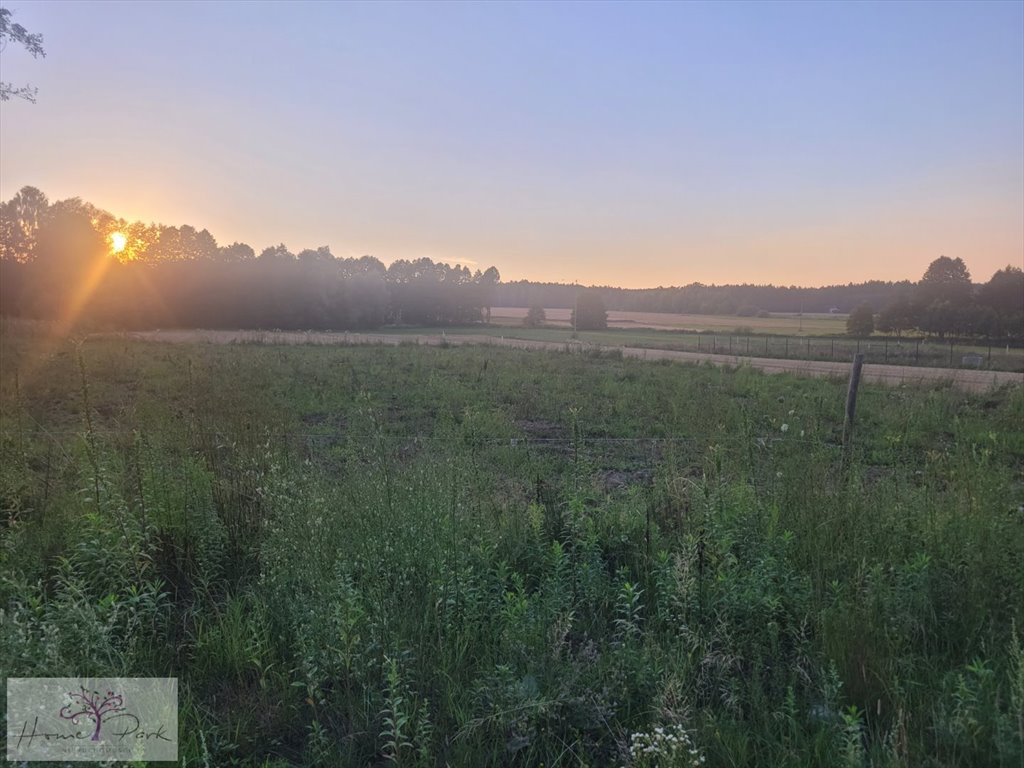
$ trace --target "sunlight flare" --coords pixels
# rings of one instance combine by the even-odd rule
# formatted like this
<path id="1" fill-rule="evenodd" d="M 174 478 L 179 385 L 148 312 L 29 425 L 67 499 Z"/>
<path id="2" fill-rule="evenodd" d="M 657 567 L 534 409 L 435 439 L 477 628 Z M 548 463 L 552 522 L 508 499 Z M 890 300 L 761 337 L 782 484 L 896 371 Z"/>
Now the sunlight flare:
<path id="1" fill-rule="evenodd" d="M 114 254 L 119 254 L 124 251 L 127 245 L 127 237 L 119 231 L 114 231 L 109 237 L 111 245 L 111 252 Z"/>

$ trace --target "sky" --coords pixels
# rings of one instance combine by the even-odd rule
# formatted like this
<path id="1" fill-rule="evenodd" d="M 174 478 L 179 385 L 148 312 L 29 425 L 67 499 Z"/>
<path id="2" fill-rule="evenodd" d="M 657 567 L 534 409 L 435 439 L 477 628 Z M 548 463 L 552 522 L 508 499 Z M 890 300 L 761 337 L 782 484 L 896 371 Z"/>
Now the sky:
<path id="1" fill-rule="evenodd" d="M 424 257 L 482 269 L 495 264 L 505 280 L 526 279 L 635 287 L 741 282 L 812 286 L 870 280 L 917 280 L 938 255 L 963 258 L 978 282 L 1008 264 L 1024 267 L 1024 2 L 426 3 L 126 3 L 1 0 L 18 24 L 44 35 L 45 59 L 33 59 L 13 43 L 0 56 L 0 80 L 39 88 L 37 104 L 13 99 L 0 105 L 0 199 L 7 200 L 25 185 L 37 186 L 53 200 L 77 196 L 124 218 L 209 229 L 221 244 L 244 241 L 258 250 L 283 241 L 293 252 L 327 244 L 337 256 L 375 255 L 385 262 Z"/>

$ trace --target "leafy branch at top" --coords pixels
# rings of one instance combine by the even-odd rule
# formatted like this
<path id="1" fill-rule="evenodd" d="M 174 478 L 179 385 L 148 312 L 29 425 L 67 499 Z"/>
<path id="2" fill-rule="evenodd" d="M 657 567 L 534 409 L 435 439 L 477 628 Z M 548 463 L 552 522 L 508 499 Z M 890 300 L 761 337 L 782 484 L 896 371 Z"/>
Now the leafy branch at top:
<path id="1" fill-rule="evenodd" d="M 42 34 L 34 34 L 29 32 L 21 25 L 11 21 L 12 14 L 10 10 L 5 8 L 0 8 L 0 54 L 4 51 L 11 40 L 20 44 L 35 58 L 46 55 L 42 45 L 43 39 Z M 9 83 L 0 81 L 0 101 L 6 101 L 14 97 L 22 98 L 34 103 L 38 89 L 28 86 L 16 87 Z"/>

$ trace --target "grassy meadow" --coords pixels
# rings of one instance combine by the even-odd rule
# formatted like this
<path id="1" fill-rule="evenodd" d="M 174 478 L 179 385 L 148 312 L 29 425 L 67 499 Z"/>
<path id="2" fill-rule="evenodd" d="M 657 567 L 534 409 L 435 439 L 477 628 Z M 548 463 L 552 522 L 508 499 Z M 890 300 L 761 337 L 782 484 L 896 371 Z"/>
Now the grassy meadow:
<path id="1" fill-rule="evenodd" d="M 155 344 L 115 338 L 53 343 L 24 327 L 6 326 L 0 336 L 0 669 L 4 676 L 118 675 L 179 677 L 182 766 L 793 766 L 1024 766 L 1024 393 L 1019 387 L 974 397 L 949 389 L 862 387 L 852 450 L 840 447 L 845 382 L 624 359 L 614 354 L 561 354 L 481 347 L 363 347 Z"/>

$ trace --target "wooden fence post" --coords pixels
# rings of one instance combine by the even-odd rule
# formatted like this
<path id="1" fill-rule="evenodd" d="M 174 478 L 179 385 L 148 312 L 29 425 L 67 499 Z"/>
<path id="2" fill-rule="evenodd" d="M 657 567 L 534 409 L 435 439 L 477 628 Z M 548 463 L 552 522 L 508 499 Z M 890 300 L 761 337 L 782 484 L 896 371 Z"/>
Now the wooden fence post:
<path id="1" fill-rule="evenodd" d="M 856 405 L 857 395 L 864 358 L 863 354 L 858 352 L 854 357 L 846 400 L 845 416 L 842 441 L 844 448 L 848 449 L 851 444 Z"/>

